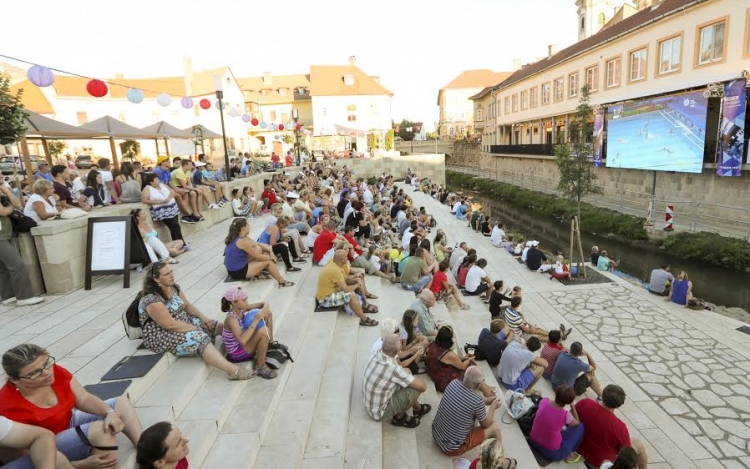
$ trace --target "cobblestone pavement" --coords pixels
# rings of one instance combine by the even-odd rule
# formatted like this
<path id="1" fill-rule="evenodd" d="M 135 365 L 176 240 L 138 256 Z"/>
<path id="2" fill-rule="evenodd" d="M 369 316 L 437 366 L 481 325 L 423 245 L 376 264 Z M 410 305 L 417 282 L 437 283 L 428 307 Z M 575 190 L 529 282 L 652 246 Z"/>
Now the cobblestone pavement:
<path id="1" fill-rule="evenodd" d="M 750 390 L 747 377 L 750 372 L 750 360 L 731 349 L 729 345 L 706 335 L 701 329 L 676 316 L 673 312 L 658 308 L 627 288 L 618 286 L 604 289 L 547 292 L 547 301 L 565 309 L 565 317 L 654 401 L 713 456 L 719 459 L 747 457 L 750 452 Z"/>

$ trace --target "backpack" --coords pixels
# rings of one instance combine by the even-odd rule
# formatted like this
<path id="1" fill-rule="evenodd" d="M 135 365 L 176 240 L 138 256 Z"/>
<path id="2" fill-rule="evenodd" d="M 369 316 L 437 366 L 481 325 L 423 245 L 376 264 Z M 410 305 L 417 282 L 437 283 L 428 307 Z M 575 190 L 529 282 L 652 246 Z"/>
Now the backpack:
<path id="1" fill-rule="evenodd" d="M 473 347 L 474 351 L 474 359 L 477 361 L 482 361 L 486 360 L 486 356 L 485 355 L 479 347 L 478 345 L 473 344 L 465 343 L 464 348 L 464 352 L 468 354 L 468 349 Z"/>
<path id="2" fill-rule="evenodd" d="M 528 437 L 531 431 L 538 409 L 538 404 L 534 404 L 527 412 L 517 419 L 518 424 L 523 434 Z"/>
<path id="3" fill-rule="evenodd" d="M 126 336 L 131 340 L 139 340 L 142 336 L 142 325 L 139 318 L 139 304 L 141 299 L 144 295 L 143 291 L 139 291 L 122 316 L 122 321 Z M 175 283 L 174 287 L 179 295 L 180 289 Z"/>
<path id="4" fill-rule="evenodd" d="M 284 363 L 288 360 L 294 363 L 294 361 L 289 352 L 287 346 L 276 341 L 272 342 L 274 343 L 269 344 L 269 348 L 266 354 L 267 358 L 274 360 L 280 364 Z M 268 361 L 267 362 L 270 368 L 278 369 L 275 363 Z M 270 348 L 272 346 L 275 348 Z"/>

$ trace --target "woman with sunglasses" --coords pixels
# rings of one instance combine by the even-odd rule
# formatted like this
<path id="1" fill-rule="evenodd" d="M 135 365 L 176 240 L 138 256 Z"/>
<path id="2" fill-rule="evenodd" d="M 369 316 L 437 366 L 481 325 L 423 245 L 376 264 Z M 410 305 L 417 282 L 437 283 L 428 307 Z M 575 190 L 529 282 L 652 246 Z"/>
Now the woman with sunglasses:
<path id="1" fill-rule="evenodd" d="M 218 321 L 209 319 L 194 305 L 189 302 L 184 293 L 175 282 L 174 274 L 170 265 L 161 261 L 151 265 L 144 277 L 143 294 L 139 304 L 139 321 L 142 326 L 144 347 L 156 353 L 169 352 L 179 357 L 199 356 L 208 364 L 226 372 L 230 380 L 248 380 L 254 375 L 248 370 L 233 364 L 226 360 L 213 343 L 216 335 L 221 333 L 222 326 Z"/>
<path id="2" fill-rule="evenodd" d="M 187 248 L 181 239 L 171 241 L 164 243 L 158 238 L 156 229 L 154 229 L 152 224 L 147 221 L 146 212 L 139 208 L 131 211 L 133 222 L 138 228 L 141 235 L 150 258 L 151 262 L 157 262 L 160 258 L 170 264 L 176 264 L 180 262 L 173 258 L 187 251 Z"/>
<path id="3" fill-rule="evenodd" d="M 276 266 L 276 257 L 271 247 L 254 241 L 247 237 L 250 231 L 249 223 L 246 218 L 237 218 L 230 224 L 228 235 L 225 239 L 224 264 L 230 277 L 237 280 L 251 279 L 255 278 L 268 279 L 262 272 L 266 271 L 278 282 L 280 287 L 294 286 L 294 282 L 284 280 Z"/>
<path id="4" fill-rule="evenodd" d="M 69 371 L 55 363 L 55 359 L 43 348 L 33 344 L 22 344 L 5 352 L 2 357 L 2 366 L 8 380 L 0 390 L 0 414 L 14 421 L 47 429 L 56 434 L 57 449 L 72 462 L 82 462 L 77 467 L 118 468 L 116 434 L 123 432 L 135 447 L 143 431 L 136 412 L 126 395 L 104 401 L 88 392 Z M 34 469 L 29 455 L 3 449 L 0 453 L 0 458 L 5 464 L 2 469 Z"/>

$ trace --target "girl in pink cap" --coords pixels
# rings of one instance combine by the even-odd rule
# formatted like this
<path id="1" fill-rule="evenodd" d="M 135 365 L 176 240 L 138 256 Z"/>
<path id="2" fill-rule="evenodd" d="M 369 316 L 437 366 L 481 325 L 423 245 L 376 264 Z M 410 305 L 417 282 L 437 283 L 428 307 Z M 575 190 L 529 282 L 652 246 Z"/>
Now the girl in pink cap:
<path id="1" fill-rule="evenodd" d="M 221 310 L 227 314 L 224 323 L 222 336 L 227 352 L 229 361 L 239 362 L 251 359 L 255 356 L 257 375 L 267 379 L 274 379 L 278 374 L 266 364 L 266 354 L 270 344 L 273 343 L 273 316 L 268 303 L 259 303 L 249 304 L 247 291 L 243 287 L 239 286 L 227 289 L 221 298 Z"/>

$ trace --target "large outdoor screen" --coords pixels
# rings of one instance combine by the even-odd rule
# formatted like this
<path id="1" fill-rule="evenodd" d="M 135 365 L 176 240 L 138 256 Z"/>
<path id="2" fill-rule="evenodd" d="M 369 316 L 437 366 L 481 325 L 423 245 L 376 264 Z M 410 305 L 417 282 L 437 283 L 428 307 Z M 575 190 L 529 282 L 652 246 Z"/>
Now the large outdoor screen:
<path id="1" fill-rule="evenodd" d="M 607 150 L 606 167 L 697 173 L 702 171 L 704 156 L 706 121 L 707 117 L 707 100 L 700 91 L 632 102 L 608 107 L 607 112 Z"/>

